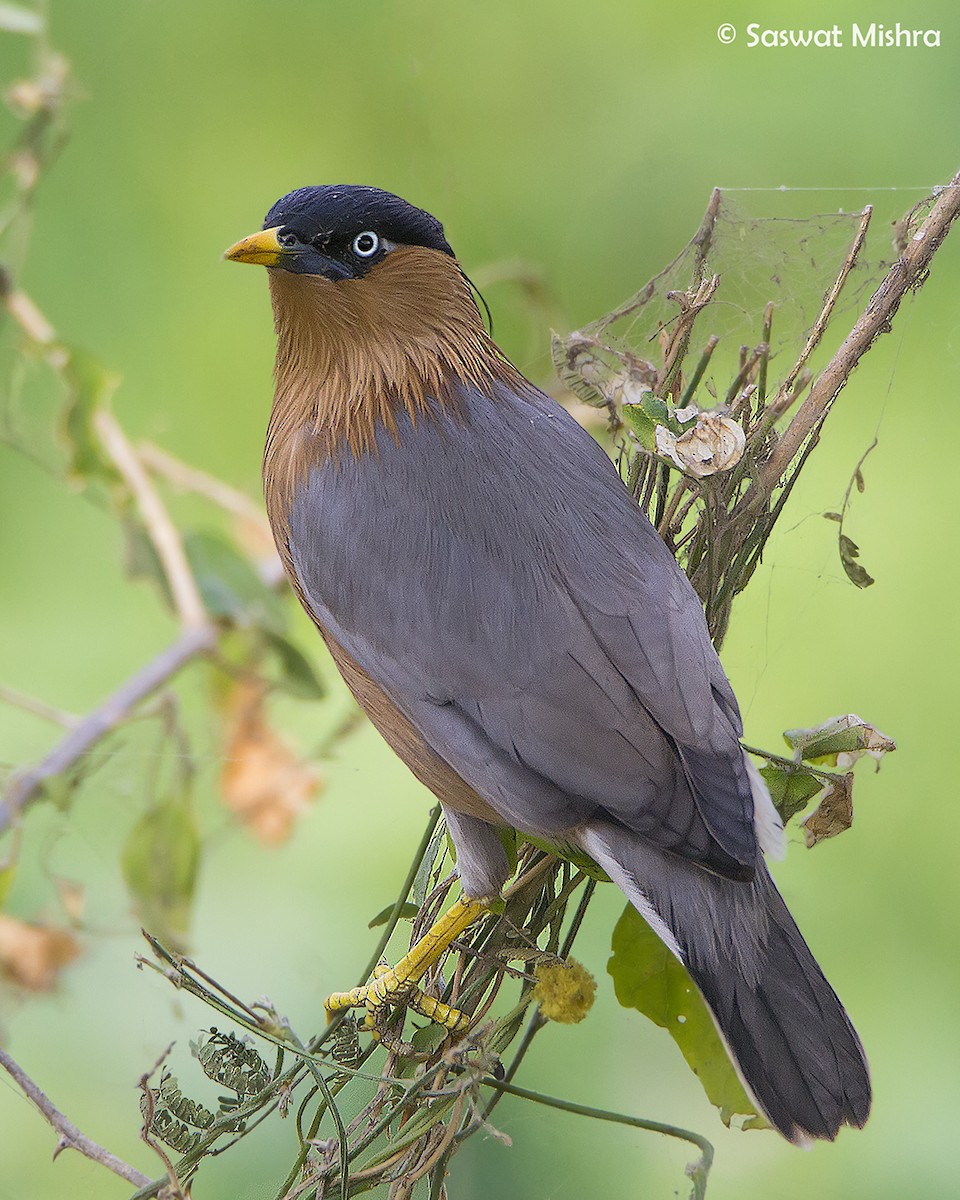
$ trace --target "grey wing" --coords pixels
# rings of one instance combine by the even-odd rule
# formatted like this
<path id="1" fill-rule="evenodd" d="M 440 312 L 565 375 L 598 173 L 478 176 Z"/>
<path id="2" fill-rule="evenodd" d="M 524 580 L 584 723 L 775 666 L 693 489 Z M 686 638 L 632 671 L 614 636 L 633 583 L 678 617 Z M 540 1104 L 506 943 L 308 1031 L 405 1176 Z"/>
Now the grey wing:
<path id="1" fill-rule="evenodd" d="M 740 724 L 735 700 L 710 643 L 697 598 L 660 540 L 628 496 L 603 451 L 554 403 L 534 396 L 491 411 L 475 396 L 468 426 L 423 424 L 382 442 L 378 459 L 315 472 L 291 515 L 290 549 L 301 587 L 319 621 L 401 709 L 432 747 L 509 823 L 529 833 L 555 837 L 587 820 L 608 816 L 656 845 L 733 876 L 750 877 L 757 857 L 751 790 L 739 742 Z M 539 502 L 531 512 L 530 489 L 535 485 Z"/>

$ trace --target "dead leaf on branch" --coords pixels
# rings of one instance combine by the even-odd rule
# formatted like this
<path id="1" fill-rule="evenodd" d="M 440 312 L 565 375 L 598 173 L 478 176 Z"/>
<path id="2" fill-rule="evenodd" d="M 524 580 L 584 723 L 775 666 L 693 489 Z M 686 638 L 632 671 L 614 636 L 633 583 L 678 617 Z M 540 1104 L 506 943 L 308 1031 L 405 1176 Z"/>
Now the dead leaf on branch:
<path id="1" fill-rule="evenodd" d="M 836 774 L 825 788 L 817 808 L 799 823 L 803 829 L 807 848 L 811 848 L 822 841 L 838 835 L 851 827 L 853 820 L 853 806 L 852 801 L 853 773 Z"/>
<path id="2" fill-rule="evenodd" d="M 266 687 L 258 681 L 242 680 L 236 683 L 228 699 L 225 726 L 225 760 L 221 783 L 225 803 L 261 842 L 272 845 L 282 843 L 291 835 L 295 822 L 321 788 L 322 780 L 317 770 L 303 761 L 270 725 L 265 703 Z"/>

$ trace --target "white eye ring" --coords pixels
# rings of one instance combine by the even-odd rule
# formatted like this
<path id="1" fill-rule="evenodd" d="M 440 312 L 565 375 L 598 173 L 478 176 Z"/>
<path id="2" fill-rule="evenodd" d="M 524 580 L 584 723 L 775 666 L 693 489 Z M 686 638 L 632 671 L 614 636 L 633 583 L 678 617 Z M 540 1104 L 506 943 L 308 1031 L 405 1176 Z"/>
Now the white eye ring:
<path id="1" fill-rule="evenodd" d="M 353 253 L 360 258 L 369 258 L 375 255 L 380 248 L 381 242 L 377 233 L 372 231 L 363 231 L 354 238 L 351 247 Z"/>

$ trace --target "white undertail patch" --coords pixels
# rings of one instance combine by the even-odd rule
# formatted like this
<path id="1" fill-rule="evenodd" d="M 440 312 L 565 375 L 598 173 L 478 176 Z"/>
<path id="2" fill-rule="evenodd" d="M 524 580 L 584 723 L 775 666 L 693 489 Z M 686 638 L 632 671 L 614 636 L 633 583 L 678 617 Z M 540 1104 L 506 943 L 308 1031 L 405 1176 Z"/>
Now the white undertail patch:
<path id="1" fill-rule="evenodd" d="M 754 828 L 758 843 L 764 854 L 775 860 L 784 859 L 786 851 L 786 839 L 783 823 L 773 803 L 765 781 L 750 757 L 745 752 L 744 759 L 746 764 L 754 806 Z"/>
<path id="2" fill-rule="evenodd" d="M 673 955 L 682 963 L 683 957 L 675 937 L 641 889 L 638 882 L 613 856 L 600 831 L 595 828 L 585 827 L 578 831 L 577 840 L 582 847 L 610 877 L 630 901 Z"/>

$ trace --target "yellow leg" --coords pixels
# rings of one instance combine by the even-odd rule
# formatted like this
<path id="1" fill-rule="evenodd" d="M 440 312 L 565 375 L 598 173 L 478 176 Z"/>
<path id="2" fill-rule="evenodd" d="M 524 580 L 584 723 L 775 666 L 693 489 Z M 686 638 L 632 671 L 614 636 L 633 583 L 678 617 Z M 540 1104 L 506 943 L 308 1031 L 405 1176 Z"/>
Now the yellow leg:
<path id="1" fill-rule="evenodd" d="M 354 1007 L 363 1007 L 368 1011 L 364 1024 L 367 1029 L 376 1030 L 378 1017 L 392 1000 L 404 1000 L 409 1007 L 454 1032 L 464 1031 L 470 1023 L 466 1015 L 440 1001 L 427 996 L 416 986 L 427 970 L 437 962 L 456 938 L 488 910 L 483 902 L 460 897 L 434 924 L 400 961 L 393 968 L 382 965 L 375 969 L 373 982 L 347 992 L 333 993 L 324 1003 L 329 1018 L 339 1011 Z"/>

